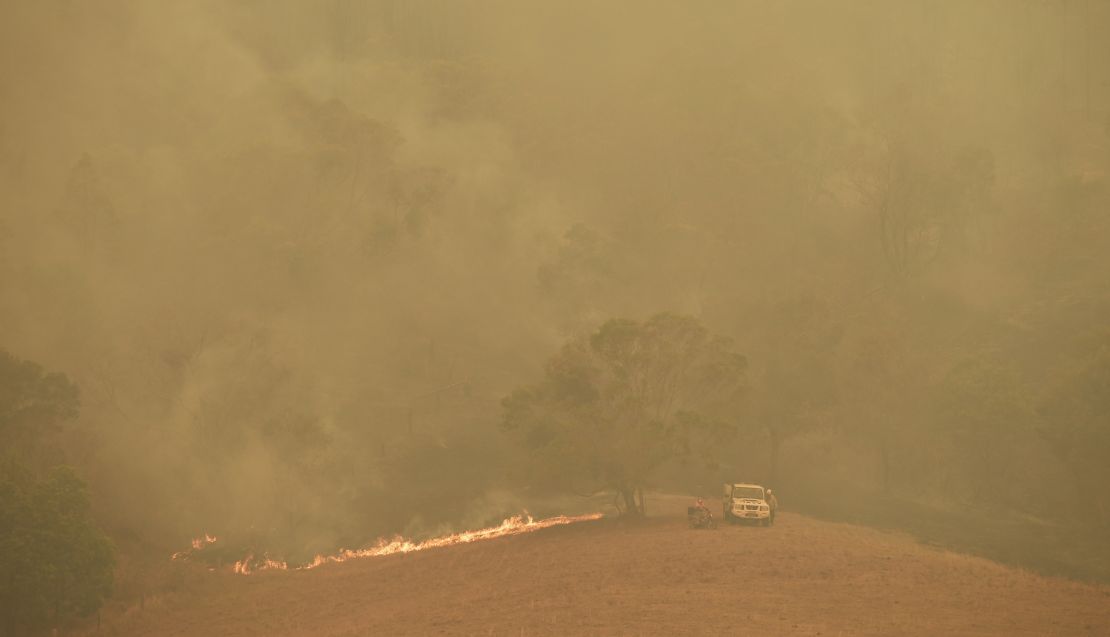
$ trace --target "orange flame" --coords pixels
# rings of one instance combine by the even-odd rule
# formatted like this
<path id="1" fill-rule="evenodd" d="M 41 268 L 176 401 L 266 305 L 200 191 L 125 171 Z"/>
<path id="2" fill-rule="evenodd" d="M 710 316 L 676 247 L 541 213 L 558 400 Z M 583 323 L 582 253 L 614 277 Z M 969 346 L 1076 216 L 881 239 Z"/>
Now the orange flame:
<path id="1" fill-rule="evenodd" d="M 498 525 L 476 530 L 470 530 L 417 542 L 398 536 L 388 539 L 382 538 L 371 548 L 352 550 L 343 548 L 335 555 L 318 555 L 310 562 L 294 568 L 294 570 L 308 570 L 330 563 L 336 563 L 358 558 L 378 557 L 401 554 L 522 534 L 552 527 L 599 519 L 603 517 L 602 512 L 576 516 L 559 516 L 537 520 L 526 514 L 507 518 Z M 290 570 L 287 562 L 273 559 L 264 553 L 259 559 L 250 554 L 233 565 L 233 573 L 246 575 L 263 570 Z M 205 534 L 204 538 L 192 541 L 194 550 L 199 550 L 208 544 L 215 542 L 217 538 Z M 182 551 L 171 556 L 175 560 L 192 553 L 192 551 Z"/>
<path id="2" fill-rule="evenodd" d="M 309 563 L 301 566 L 296 570 L 308 570 L 331 562 L 341 562 L 357 558 L 378 557 L 401 553 L 401 554 L 527 533 L 550 527 L 599 519 L 604 516 L 600 512 L 577 516 L 559 516 L 535 521 L 530 515 L 510 517 L 497 526 L 477 530 L 467 531 L 431 539 L 417 543 L 399 536 L 390 540 L 382 539 L 372 548 L 353 550 L 343 549 L 337 554 L 328 556 L 318 555 Z"/>
<path id="3" fill-rule="evenodd" d="M 192 547 L 196 550 L 200 550 L 206 544 L 214 543 L 217 539 L 216 537 L 208 535 L 209 534 L 205 533 L 203 538 L 197 538 L 192 540 Z"/>
<path id="4" fill-rule="evenodd" d="M 176 560 L 184 558 L 190 555 L 195 551 L 200 551 L 208 544 L 216 542 L 219 539 L 204 532 L 203 537 L 191 539 L 191 550 L 180 551 L 175 553 L 171 556 L 171 560 Z"/>
<path id="5" fill-rule="evenodd" d="M 255 571 L 272 569 L 287 570 L 288 566 L 286 562 L 271 559 L 264 554 L 262 558 L 256 559 L 252 553 L 242 560 L 236 562 L 233 566 L 233 571 L 239 574 L 248 575 Z"/>

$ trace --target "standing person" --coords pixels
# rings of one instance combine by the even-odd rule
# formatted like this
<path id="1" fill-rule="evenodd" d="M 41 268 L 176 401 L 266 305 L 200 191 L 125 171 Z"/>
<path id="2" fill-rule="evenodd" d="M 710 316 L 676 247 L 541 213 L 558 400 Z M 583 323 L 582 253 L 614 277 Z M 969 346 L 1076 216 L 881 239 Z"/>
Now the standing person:
<path id="1" fill-rule="evenodd" d="M 773 526 L 778 505 L 777 497 L 769 487 L 766 491 L 766 500 L 769 507 L 769 524 Z"/>

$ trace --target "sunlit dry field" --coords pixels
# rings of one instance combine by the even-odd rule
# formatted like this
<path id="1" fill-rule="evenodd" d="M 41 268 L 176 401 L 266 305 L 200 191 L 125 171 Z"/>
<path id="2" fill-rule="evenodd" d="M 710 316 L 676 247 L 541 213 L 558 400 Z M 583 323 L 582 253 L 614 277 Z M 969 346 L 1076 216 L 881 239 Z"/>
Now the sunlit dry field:
<path id="1" fill-rule="evenodd" d="M 782 634 L 829 635 L 1110 635 L 1110 587 L 1044 577 L 984 560 L 921 545 L 906 536 L 784 513 L 774 528 L 722 526 L 716 530 L 692 531 L 685 526 L 682 499 L 652 501 L 655 516 L 634 526 L 608 519 L 524 535 L 400 556 L 356 560 L 304 572 L 267 572 L 246 576 L 197 570 L 180 593 L 148 600 L 144 608 L 104 615 L 100 634 L 176 636 L 197 635 L 569 635 Z"/>

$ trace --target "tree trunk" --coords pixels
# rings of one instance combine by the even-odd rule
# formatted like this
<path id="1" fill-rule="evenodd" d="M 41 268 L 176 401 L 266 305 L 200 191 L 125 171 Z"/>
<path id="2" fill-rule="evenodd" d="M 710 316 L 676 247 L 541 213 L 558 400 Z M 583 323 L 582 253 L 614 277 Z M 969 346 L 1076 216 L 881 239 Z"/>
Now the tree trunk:
<path id="1" fill-rule="evenodd" d="M 639 505 L 638 509 L 641 516 L 646 516 L 646 505 L 644 496 L 642 488 L 638 487 L 636 491 L 639 501 Z"/>

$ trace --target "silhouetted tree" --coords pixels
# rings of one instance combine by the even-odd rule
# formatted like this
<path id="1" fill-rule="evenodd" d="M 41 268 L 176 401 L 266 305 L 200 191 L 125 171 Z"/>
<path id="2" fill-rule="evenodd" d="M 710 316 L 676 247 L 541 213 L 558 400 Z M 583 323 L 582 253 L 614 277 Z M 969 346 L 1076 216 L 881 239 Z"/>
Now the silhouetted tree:
<path id="1" fill-rule="evenodd" d="M 79 404 L 78 388 L 64 374 L 44 371 L 42 367 L 34 362 L 22 360 L 0 349 L 0 449 L 12 454 L 18 454 L 24 462 L 34 465 L 40 464 L 49 438 L 60 431 L 63 422 L 77 416 Z"/>
<path id="2" fill-rule="evenodd" d="M 662 313 L 642 323 L 625 319 L 610 320 L 590 337 L 573 339 L 549 362 L 542 382 L 516 390 L 503 401 L 505 412 L 503 425 L 527 450 L 537 474 L 578 490 L 614 490 L 625 513 L 642 514 L 644 509 L 642 490 L 658 467 L 673 458 L 707 453 L 734 429 L 727 419 L 741 390 L 747 359 L 733 351 L 731 340 L 712 335 L 696 319 Z"/>

